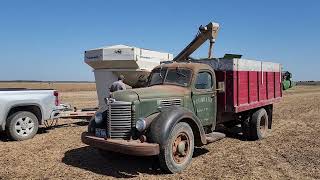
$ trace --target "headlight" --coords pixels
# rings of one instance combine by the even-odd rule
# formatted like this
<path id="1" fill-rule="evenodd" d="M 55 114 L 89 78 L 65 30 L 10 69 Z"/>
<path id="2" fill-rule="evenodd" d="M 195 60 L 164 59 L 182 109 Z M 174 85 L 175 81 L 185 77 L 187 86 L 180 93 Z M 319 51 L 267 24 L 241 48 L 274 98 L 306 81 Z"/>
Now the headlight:
<path id="1" fill-rule="evenodd" d="M 95 120 L 96 124 L 101 124 L 103 120 L 103 117 L 101 112 L 97 112 L 95 115 Z"/>
<path id="2" fill-rule="evenodd" d="M 137 120 L 136 125 L 136 129 L 141 132 L 145 130 L 146 128 L 146 122 L 143 118 L 139 118 L 141 119 Z"/>

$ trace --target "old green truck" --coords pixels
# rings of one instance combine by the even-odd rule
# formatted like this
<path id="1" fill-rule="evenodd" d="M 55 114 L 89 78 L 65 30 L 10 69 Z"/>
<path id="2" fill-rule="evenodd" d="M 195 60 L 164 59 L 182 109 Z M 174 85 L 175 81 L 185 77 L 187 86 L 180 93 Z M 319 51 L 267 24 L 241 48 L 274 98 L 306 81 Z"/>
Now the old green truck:
<path id="1" fill-rule="evenodd" d="M 200 32 L 192 42 L 171 62 L 164 63 L 154 68 L 149 76 L 146 87 L 113 92 L 111 96 L 105 99 L 106 104 L 99 109 L 89 124 L 88 131 L 82 134 L 82 142 L 98 149 L 103 154 L 114 152 L 140 156 L 158 156 L 161 168 L 170 173 L 178 173 L 185 169 L 191 162 L 195 146 L 200 147 L 223 138 L 224 134 L 216 132 L 216 126 L 223 124 L 227 126 L 241 124 L 244 136 L 248 139 L 253 140 L 263 139 L 271 128 L 273 103 L 279 101 L 282 95 L 281 82 L 281 68 L 279 64 L 274 63 L 232 58 L 228 59 L 211 58 L 209 53 L 209 59 L 195 60 L 188 58 L 205 40 L 210 39 L 210 52 L 219 26 L 213 22 L 204 27 L 200 27 Z"/>

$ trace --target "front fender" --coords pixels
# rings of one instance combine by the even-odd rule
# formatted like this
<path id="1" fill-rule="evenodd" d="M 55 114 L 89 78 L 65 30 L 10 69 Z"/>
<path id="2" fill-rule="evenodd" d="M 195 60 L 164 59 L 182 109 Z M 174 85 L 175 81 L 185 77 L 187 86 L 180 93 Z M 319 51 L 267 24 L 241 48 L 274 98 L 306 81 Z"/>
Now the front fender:
<path id="1" fill-rule="evenodd" d="M 159 114 L 159 115 L 154 118 L 151 124 L 149 133 L 150 139 L 152 142 L 160 144 L 160 148 L 161 147 L 166 144 L 170 134 L 173 128 L 177 123 L 181 122 L 185 122 L 189 124 L 193 131 L 195 139 L 195 145 L 197 146 L 201 146 L 207 143 L 206 140 L 205 132 L 200 121 L 194 113 L 184 107 L 172 106 L 173 107 L 163 108 Z"/>

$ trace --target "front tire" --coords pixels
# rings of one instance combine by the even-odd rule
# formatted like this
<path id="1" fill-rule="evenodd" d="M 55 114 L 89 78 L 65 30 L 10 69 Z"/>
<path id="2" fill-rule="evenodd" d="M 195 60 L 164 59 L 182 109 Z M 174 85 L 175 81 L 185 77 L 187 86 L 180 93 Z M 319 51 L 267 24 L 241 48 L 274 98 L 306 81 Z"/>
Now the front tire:
<path id="1" fill-rule="evenodd" d="M 8 117 L 6 125 L 6 131 L 9 137 L 14 140 L 19 141 L 21 141 L 33 138 L 36 134 L 38 130 L 39 126 L 39 122 L 37 117 L 32 113 L 27 111 L 20 111 L 15 113 L 14 113 Z"/>
<path id="2" fill-rule="evenodd" d="M 162 145 L 165 147 L 161 147 L 159 158 L 160 165 L 163 170 L 169 173 L 178 173 L 182 171 L 191 163 L 194 150 L 194 136 L 193 132 L 191 128 L 188 124 L 184 122 L 180 122 L 173 128 L 165 145 Z"/>

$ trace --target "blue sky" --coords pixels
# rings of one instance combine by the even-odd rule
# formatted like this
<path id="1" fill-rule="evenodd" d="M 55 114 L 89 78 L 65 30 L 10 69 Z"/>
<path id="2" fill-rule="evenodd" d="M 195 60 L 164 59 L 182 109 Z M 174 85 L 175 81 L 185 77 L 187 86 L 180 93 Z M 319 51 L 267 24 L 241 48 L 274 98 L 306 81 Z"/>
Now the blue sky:
<path id="1" fill-rule="evenodd" d="M 175 55 L 191 41 L 195 34 L 199 25 L 214 21 L 220 23 L 221 27 L 214 50 L 214 54 L 219 57 L 227 53 L 234 53 L 243 54 L 246 59 L 269 60 L 283 64 L 284 68 L 292 72 L 295 80 L 320 80 L 320 62 L 319 58 L 320 46 L 320 1 L 315 0 L 295 1 L 283 0 L 253 1 L 249 0 L 239 1 L 234 0 L 216 1 L 211 0 L 205 1 L 172 1 L 150 1 L 145 0 L 138 1 L 70 0 L 34 1 L 0 0 L 0 80 L 93 80 L 94 76 L 89 66 L 83 62 L 83 52 L 88 49 L 109 45 L 124 44 L 173 53 Z M 195 53 L 195 57 L 205 57 L 208 50 L 204 47 Z"/>

